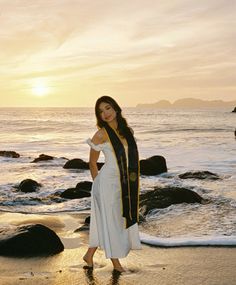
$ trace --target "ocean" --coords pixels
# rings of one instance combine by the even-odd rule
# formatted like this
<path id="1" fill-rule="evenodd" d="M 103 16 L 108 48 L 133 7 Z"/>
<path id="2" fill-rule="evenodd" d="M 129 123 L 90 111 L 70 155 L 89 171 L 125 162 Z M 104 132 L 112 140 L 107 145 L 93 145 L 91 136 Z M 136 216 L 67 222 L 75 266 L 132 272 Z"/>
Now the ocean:
<path id="1" fill-rule="evenodd" d="M 236 126 L 236 114 L 226 109 L 178 110 L 123 108 L 123 114 L 135 132 L 141 160 L 154 155 L 161 155 L 165 157 L 169 172 L 154 176 L 141 176 L 140 185 L 141 192 L 150 191 L 156 186 L 161 187 L 168 186 L 185 187 L 198 193 L 204 198 L 209 199 L 210 203 L 204 205 L 198 204 L 184 204 L 173 205 L 164 209 L 153 209 L 147 216 L 147 221 L 140 225 L 141 238 L 144 242 L 156 245 L 174 245 L 179 241 L 182 245 L 221 244 L 219 245 L 236 244 L 236 140 L 234 133 Z M 40 214 L 47 214 L 71 212 L 89 212 L 90 206 L 90 198 L 69 200 L 59 203 L 53 198 L 54 194 L 75 186 L 78 182 L 87 180 L 92 181 L 89 170 L 64 169 L 63 166 L 68 159 L 80 158 L 88 162 L 89 148 L 85 141 L 97 131 L 94 108 L 0 108 L 0 150 L 11 150 L 19 153 L 21 158 L 14 158 L 0 157 L 0 211 L 4 212 Z M 204 171 L 206 170 L 218 174 L 221 179 L 215 180 L 180 179 L 178 175 L 188 171 Z M 33 179 L 43 185 L 36 193 L 20 193 L 15 187 L 23 180 L 28 178 Z M 41 154 L 51 155 L 57 158 L 51 161 L 36 163 L 30 162 Z M 101 153 L 100 162 L 104 159 Z M 4 221 L 0 221 L 0 225 L 4 225 Z"/>

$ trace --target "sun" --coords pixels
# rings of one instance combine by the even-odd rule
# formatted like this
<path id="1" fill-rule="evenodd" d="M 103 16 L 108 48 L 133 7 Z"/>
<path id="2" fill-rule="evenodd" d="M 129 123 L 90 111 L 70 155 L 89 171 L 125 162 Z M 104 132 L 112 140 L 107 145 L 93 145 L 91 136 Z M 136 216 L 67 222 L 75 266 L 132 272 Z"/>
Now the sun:
<path id="1" fill-rule="evenodd" d="M 42 97 L 48 95 L 50 90 L 49 91 L 49 87 L 43 82 L 37 82 L 33 85 L 31 90 L 33 95 L 35 96 Z"/>

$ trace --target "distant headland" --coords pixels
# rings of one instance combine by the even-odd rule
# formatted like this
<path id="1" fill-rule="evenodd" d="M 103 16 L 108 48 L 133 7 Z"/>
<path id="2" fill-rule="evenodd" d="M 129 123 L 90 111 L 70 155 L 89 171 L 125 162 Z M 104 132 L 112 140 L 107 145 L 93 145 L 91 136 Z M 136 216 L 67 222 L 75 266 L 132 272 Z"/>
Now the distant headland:
<path id="1" fill-rule="evenodd" d="M 198 99 L 190 98 L 186 98 L 177 100 L 173 103 L 171 103 L 167 100 L 161 100 L 157 102 L 153 103 L 145 104 L 137 104 L 136 108 L 161 108 L 165 109 L 172 108 L 185 108 L 189 109 L 206 108 L 231 108 L 233 109 L 236 105 L 236 101 L 231 101 L 213 100 L 211 101 Z"/>

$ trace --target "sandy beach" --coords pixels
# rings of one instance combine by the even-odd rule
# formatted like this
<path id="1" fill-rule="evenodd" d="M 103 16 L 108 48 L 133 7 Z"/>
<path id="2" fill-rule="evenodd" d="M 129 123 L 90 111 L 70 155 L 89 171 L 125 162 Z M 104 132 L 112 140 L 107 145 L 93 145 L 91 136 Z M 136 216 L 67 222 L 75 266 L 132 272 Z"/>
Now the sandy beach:
<path id="1" fill-rule="evenodd" d="M 12 225 L 20 225 L 30 223 L 40 223 L 45 225 L 56 231 L 65 246 L 65 250 L 61 253 L 52 257 L 34 258 L 12 258 L 0 257 L 0 277 L 2 285 L 16 285 L 20 284 L 27 285 L 33 284 L 48 285 L 71 284 L 69 285 L 86 284 L 135 284 L 192 285 L 233 285 L 236 278 L 235 268 L 236 264 L 236 248 L 230 247 L 195 247 L 173 248 L 160 248 L 143 245 L 141 250 L 131 251 L 127 258 L 120 260 L 127 271 L 119 276 L 113 273 L 111 264 L 109 260 L 105 259 L 103 252 L 99 249 L 95 256 L 95 268 L 93 272 L 83 269 L 84 264 L 82 257 L 87 247 L 88 235 L 88 231 L 80 232 L 73 232 L 81 226 L 87 213 L 69 213 L 57 215 L 32 215 L 5 213 L 1 213 L 1 225 L 11 224 Z"/>

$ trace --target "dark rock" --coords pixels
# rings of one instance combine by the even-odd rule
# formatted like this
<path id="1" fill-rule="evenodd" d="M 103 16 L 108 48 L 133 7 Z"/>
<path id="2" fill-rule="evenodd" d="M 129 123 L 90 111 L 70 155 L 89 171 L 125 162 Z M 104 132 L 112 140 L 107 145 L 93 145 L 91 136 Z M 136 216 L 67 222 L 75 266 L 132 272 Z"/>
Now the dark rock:
<path id="1" fill-rule="evenodd" d="M 63 168 L 68 169 L 89 169 L 88 163 L 84 161 L 81 159 L 73 159 L 68 161 L 67 161 L 63 167 Z"/>
<path id="2" fill-rule="evenodd" d="M 90 224 L 90 216 L 88 216 L 85 218 L 85 222 L 83 223 L 87 224 Z"/>
<path id="3" fill-rule="evenodd" d="M 48 155 L 42 154 L 40 154 L 38 158 L 34 159 L 31 163 L 35 163 L 41 161 L 53 160 L 55 158 L 53 157 Z"/>
<path id="4" fill-rule="evenodd" d="M 89 230 L 90 220 L 90 216 L 87 216 L 85 219 L 84 224 L 82 226 L 75 230 L 75 232 L 85 231 Z"/>
<path id="5" fill-rule="evenodd" d="M 179 178 L 184 179 L 199 179 L 204 180 L 202 179 L 216 180 L 221 178 L 218 175 L 208 171 L 194 171 L 192 172 L 187 172 L 183 174 L 181 174 L 180 173 Z"/>
<path id="6" fill-rule="evenodd" d="M 75 232 L 88 231 L 89 229 L 89 224 L 85 224 L 83 225 L 77 229 L 76 228 Z"/>
<path id="7" fill-rule="evenodd" d="M 165 159 L 163 156 L 153 156 L 149 158 L 144 160 L 140 160 L 140 174 L 145 175 L 155 175 L 167 172 L 166 160 Z"/>
<path id="8" fill-rule="evenodd" d="M 236 107 L 235 107 L 232 112 L 236 112 Z"/>
<path id="9" fill-rule="evenodd" d="M 40 185 L 37 181 L 30 179 L 26 179 L 22 181 L 18 187 L 19 190 L 26 193 L 29 192 L 35 192 L 39 186 L 40 187 L 41 187 L 41 183 Z"/>
<path id="10" fill-rule="evenodd" d="M 90 191 L 80 189 L 76 188 L 70 188 L 66 190 L 60 194 L 61 199 L 62 198 L 71 199 L 77 199 L 86 197 L 90 197 L 91 195 Z"/>
<path id="11" fill-rule="evenodd" d="M 63 202 L 63 199 L 77 199 L 91 196 L 91 192 L 92 182 L 88 181 L 84 181 L 77 183 L 77 184 L 75 188 L 70 188 L 62 192 L 55 192 L 54 195 L 49 196 L 50 200 L 57 203 Z"/>
<path id="12" fill-rule="evenodd" d="M 78 190 L 89 191 L 90 193 L 92 186 L 92 182 L 88 181 L 83 181 L 78 183 L 77 183 L 76 187 Z"/>
<path id="13" fill-rule="evenodd" d="M 0 156 L 8 157 L 15 158 L 19 158 L 20 156 L 20 154 L 19 154 L 14 151 L 0 151 Z"/>
<path id="14" fill-rule="evenodd" d="M 54 231 L 43 225 L 39 224 L 32 225 L 22 226 L 15 227 L 11 229 L 0 229 L 0 255 L 5 256 L 22 257 L 45 256 L 56 254 L 64 250 L 64 247 L 60 239 Z"/>
<path id="15" fill-rule="evenodd" d="M 63 168 L 68 169 L 89 169 L 89 163 L 86 162 L 81 159 L 79 159 L 75 158 L 77 159 L 68 160 L 63 167 Z M 101 168 L 104 164 L 105 163 L 97 162 L 97 166 L 99 171 Z"/>
<path id="16" fill-rule="evenodd" d="M 204 199 L 199 195 L 195 192 L 185 188 L 171 187 L 166 187 L 164 188 L 156 188 L 152 191 L 149 191 L 145 193 L 140 195 L 140 203 L 141 211 L 145 216 L 150 210 L 154 209 L 159 208 L 165 208 L 173 204 L 186 203 L 203 203 Z"/>

